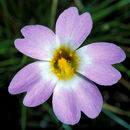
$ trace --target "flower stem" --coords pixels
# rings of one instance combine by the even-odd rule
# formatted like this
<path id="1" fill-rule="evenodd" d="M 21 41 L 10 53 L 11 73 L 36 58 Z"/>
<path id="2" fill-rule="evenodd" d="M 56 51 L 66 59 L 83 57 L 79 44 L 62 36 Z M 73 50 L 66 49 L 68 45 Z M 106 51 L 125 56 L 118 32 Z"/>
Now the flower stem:
<path id="1" fill-rule="evenodd" d="M 26 128 L 26 108 L 22 103 L 22 111 L 21 120 L 21 124 L 22 130 L 25 130 Z"/>
<path id="2" fill-rule="evenodd" d="M 43 105 L 43 107 L 53 118 L 56 123 L 60 122 L 59 121 L 55 115 L 54 114 L 52 109 L 49 105 L 49 104 L 45 102 Z"/>

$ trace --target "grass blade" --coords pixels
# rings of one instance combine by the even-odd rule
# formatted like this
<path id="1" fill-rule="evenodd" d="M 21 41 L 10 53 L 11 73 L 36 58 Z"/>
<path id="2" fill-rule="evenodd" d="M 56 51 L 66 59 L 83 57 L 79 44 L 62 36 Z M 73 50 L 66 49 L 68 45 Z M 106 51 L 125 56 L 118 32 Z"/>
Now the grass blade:
<path id="1" fill-rule="evenodd" d="M 130 125 L 126 122 L 111 112 L 103 108 L 102 111 L 102 112 L 112 119 L 119 124 L 124 127 L 128 129 L 130 129 Z"/>
<path id="2" fill-rule="evenodd" d="M 70 126 L 65 124 L 62 124 L 62 127 L 66 130 L 72 130 Z"/>
<path id="3" fill-rule="evenodd" d="M 21 126 L 22 130 L 25 130 L 26 128 L 26 108 L 22 103 L 22 109 L 21 122 Z"/>
<path id="4" fill-rule="evenodd" d="M 52 116 L 54 120 L 58 123 L 59 121 L 55 115 L 54 115 L 53 111 L 49 105 L 47 104 L 49 103 L 44 103 L 43 106 L 46 111 Z"/>

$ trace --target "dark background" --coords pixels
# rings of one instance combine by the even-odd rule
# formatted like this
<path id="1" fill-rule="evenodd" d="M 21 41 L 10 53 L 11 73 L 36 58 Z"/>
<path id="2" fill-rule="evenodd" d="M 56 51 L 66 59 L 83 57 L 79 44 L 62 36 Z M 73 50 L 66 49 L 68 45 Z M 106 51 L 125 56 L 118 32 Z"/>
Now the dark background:
<path id="1" fill-rule="evenodd" d="M 0 129 L 3 130 L 7 127 L 13 130 L 26 130 L 56 129 L 60 130 L 64 129 L 68 130 L 75 129 L 115 129 L 121 130 L 128 129 L 130 121 L 130 61 L 129 63 L 130 57 L 130 0 L 58 0 L 0 0 Z M 79 10 L 80 14 L 87 11 L 91 13 L 93 21 L 93 27 L 92 31 L 90 35 L 83 44 L 84 45 L 94 42 L 103 41 L 110 42 L 114 43 L 122 48 L 125 52 L 127 56 L 126 60 L 124 62 L 114 66 L 122 73 L 122 77 L 120 81 L 115 85 L 106 87 L 97 85 L 103 95 L 104 103 L 102 111 L 99 116 L 95 119 L 88 119 L 83 113 L 79 123 L 73 126 L 70 126 L 63 124 L 59 121 L 58 121 L 53 112 L 51 105 L 51 98 L 44 104 L 34 108 L 28 108 L 23 105 L 22 102 L 24 94 L 16 95 L 10 95 L 8 92 L 8 86 L 11 80 L 16 73 L 18 71 L 27 64 L 32 62 L 35 60 L 28 57 L 17 51 L 14 45 L 14 40 L 23 36 L 20 33 L 20 29 L 26 25 L 39 24 L 46 26 L 54 30 L 55 22 L 60 13 L 67 8 L 72 6 L 76 6 Z M 4 126 L 4 128 L 1 127 Z"/>

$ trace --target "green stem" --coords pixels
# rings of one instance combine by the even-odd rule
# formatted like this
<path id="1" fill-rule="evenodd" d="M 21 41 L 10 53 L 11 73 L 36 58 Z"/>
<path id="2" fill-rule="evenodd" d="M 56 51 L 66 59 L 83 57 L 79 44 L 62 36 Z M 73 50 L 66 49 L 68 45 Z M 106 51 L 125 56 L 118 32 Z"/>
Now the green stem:
<path id="1" fill-rule="evenodd" d="M 22 103 L 22 111 L 21 120 L 21 124 L 22 130 L 25 130 L 26 128 L 26 108 Z"/>
<path id="2" fill-rule="evenodd" d="M 58 2 L 58 0 L 53 0 L 51 11 L 50 20 L 50 27 L 53 31 L 54 30 L 54 26 L 56 13 Z"/>
<path id="3" fill-rule="evenodd" d="M 47 104 L 49 103 L 45 103 L 44 102 L 43 107 L 53 118 L 56 122 L 57 124 L 59 121 L 55 115 L 54 114 L 52 108 Z"/>

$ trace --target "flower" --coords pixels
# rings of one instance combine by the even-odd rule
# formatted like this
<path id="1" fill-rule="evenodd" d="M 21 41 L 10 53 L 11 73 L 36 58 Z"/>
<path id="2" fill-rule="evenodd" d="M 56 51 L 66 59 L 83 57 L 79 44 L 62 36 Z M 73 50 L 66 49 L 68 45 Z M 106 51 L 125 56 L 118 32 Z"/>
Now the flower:
<path id="1" fill-rule="evenodd" d="M 112 43 L 101 42 L 97 43 L 93 43 L 80 48 L 79 47 L 90 33 L 92 26 L 92 20 L 90 14 L 86 12 L 81 15 L 79 15 L 76 7 L 70 7 L 61 14 L 57 20 L 56 25 L 56 35 L 48 28 L 44 26 L 38 25 L 28 25 L 21 29 L 21 31 L 24 37 L 23 39 L 15 39 L 15 47 L 21 52 L 26 55 L 39 60 L 26 66 L 17 73 L 12 80 L 9 86 L 9 93 L 13 94 L 17 94 L 27 92 L 23 102 L 25 106 L 33 107 L 41 104 L 45 102 L 51 95 L 53 92 L 52 103 L 54 112 L 60 121 L 64 123 L 73 125 L 77 123 L 80 119 L 81 111 L 85 114 L 90 118 L 94 118 L 98 116 L 102 108 L 103 100 L 101 95 L 99 91 L 94 82 L 100 85 L 112 85 L 118 82 L 121 77 L 120 72 L 113 67 L 112 64 L 121 63 L 125 58 L 125 54 L 121 48 L 117 46 Z M 86 76 L 87 78 L 83 77 Z"/>

